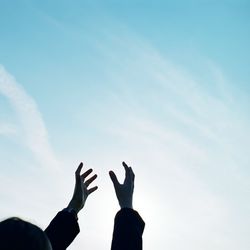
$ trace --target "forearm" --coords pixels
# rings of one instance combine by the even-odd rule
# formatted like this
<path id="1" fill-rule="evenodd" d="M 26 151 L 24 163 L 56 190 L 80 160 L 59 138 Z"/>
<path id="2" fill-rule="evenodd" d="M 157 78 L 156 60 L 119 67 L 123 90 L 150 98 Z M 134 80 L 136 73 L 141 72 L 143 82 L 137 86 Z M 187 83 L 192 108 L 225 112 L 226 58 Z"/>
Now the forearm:
<path id="1" fill-rule="evenodd" d="M 128 208 L 123 208 L 116 214 L 114 226 L 113 236 L 111 250 L 142 250 L 142 235 L 144 230 L 145 224 L 141 217 L 140 217 L 139 213 L 132 209 Z"/>
<path id="2" fill-rule="evenodd" d="M 77 217 L 75 217 L 75 214 L 64 210 L 62 210 L 55 216 L 46 229 L 45 232 L 50 240 L 53 250 L 65 250 L 72 242 L 80 231 L 79 226 L 77 221 Z"/>

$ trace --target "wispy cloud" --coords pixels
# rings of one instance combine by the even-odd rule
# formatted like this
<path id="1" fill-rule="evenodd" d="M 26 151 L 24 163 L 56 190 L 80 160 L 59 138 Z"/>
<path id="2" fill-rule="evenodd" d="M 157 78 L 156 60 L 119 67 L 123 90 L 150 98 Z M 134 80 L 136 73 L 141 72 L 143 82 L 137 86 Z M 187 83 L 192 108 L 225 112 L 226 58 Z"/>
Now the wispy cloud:
<path id="1" fill-rule="evenodd" d="M 57 168 L 58 162 L 49 142 L 48 134 L 41 114 L 38 108 L 36 103 L 32 97 L 28 95 L 24 89 L 15 79 L 10 73 L 9 74 L 1 64 L 0 66 L 0 93 L 7 98 L 9 102 L 13 108 L 20 121 L 23 133 L 20 135 L 22 139 L 22 143 L 28 147 L 35 156 L 41 165 L 45 168 Z M 0 126 L 0 131 L 7 133 L 14 132 L 13 127 L 4 125 Z"/>
<path id="2" fill-rule="evenodd" d="M 16 127 L 14 125 L 6 123 L 0 123 L 0 135 L 12 135 L 16 133 Z"/>

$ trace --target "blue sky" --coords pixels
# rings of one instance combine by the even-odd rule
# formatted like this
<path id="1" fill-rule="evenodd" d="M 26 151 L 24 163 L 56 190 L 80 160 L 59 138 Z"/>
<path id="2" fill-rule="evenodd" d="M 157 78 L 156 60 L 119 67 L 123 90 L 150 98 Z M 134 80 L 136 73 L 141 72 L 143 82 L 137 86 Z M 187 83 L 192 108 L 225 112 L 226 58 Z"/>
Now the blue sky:
<path id="1" fill-rule="evenodd" d="M 249 200 L 250 124 L 249 101 L 250 81 L 249 68 L 250 52 L 248 48 L 250 41 L 250 1 L 244 1 L 87 1 L 15 1 L 0 0 L 0 161 L 1 171 L 0 180 L 1 218 L 16 215 L 36 223 L 44 228 L 56 212 L 67 205 L 73 191 L 74 171 L 80 161 L 84 162 L 85 166 L 94 168 L 99 176 L 97 183 L 100 189 L 89 200 L 80 215 L 81 233 L 69 249 L 109 249 L 114 215 L 119 208 L 108 176 L 109 169 L 115 170 L 121 178 L 124 173 L 120 163 L 124 160 L 132 166 L 136 174 L 135 207 L 147 222 L 144 237 L 144 249 L 174 250 L 187 249 L 222 250 L 249 249 Z"/>

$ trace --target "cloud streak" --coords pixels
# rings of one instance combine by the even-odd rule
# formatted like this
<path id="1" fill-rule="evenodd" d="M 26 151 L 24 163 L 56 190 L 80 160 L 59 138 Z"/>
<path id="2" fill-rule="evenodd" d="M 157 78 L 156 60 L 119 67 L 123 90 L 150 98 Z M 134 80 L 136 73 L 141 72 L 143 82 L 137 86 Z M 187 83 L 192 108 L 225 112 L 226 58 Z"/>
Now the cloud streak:
<path id="1" fill-rule="evenodd" d="M 11 124 L 5 123 L 0 123 L 0 135 L 4 135 L 6 136 L 16 134 L 16 127 Z"/>
<path id="2" fill-rule="evenodd" d="M 21 136 L 22 140 L 22 143 L 28 147 L 30 151 L 34 154 L 39 163 L 45 168 L 57 168 L 58 162 L 49 142 L 48 134 L 41 114 L 38 108 L 36 103 L 32 97 L 28 95 L 24 89 L 6 69 L 0 64 L 0 93 L 5 96 L 13 108 L 16 113 L 19 119 L 21 127 L 23 132 Z M 12 126 L 1 125 L 0 130 L 3 133 L 13 133 L 14 131 Z"/>

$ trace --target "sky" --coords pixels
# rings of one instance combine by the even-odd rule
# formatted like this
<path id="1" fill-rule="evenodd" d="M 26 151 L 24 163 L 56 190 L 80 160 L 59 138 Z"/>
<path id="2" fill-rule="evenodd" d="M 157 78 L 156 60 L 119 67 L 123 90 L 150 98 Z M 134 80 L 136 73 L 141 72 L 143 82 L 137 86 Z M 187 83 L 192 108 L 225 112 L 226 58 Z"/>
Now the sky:
<path id="1" fill-rule="evenodd" d="M 0 219 L 16 215 L 45 228 L 56 213 L 68 205 L 72 195 L 74 184 L 74 172 L 80 162 L 84 162 L 84 169 L 93 168 L 98 175 L 96 182 L 98 190 L 89 197 L 84 208 L 79 214 L 79 224 L 81 231 L 69 249 L 110 249 L 114 217 L 119 208 L 108 172 L 113 169 L 121 182 L 124 175 L 122 161 L 133 167 L 136 177 L 135 182 L 134 207 L 141 215 L 146 223 L 143 239 L 144 249 L 199 250 L 246 250 L 250 248 L 249 227 L 250 215 L 250 76 L 249 72 L 250 56 L 250 2 L 246 0 L 165 0 L 145 1 L 91 0 L 43 0 L 0 0 L 0 201 Z"/>

